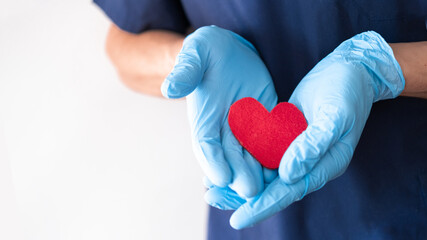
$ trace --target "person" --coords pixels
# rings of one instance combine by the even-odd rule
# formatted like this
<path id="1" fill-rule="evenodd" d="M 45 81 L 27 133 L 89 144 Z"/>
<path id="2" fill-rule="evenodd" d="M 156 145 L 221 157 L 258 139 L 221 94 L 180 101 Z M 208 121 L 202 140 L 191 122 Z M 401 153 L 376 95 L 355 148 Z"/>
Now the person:
<path id="1" fill-rule="evenodd" d="M 206 175 L 205 185 L 209 188 L 204 198 L 211 205 L 209 217 L 208 239 L 427 239 L 427 100 L 427 2 L 415 0 L 392 0 L 266 1 L 237 1 L 111 0 L 94 0 L 113 21 L 107 37 L 106 50 L 123 82 L 132 89 L 142 93 L 171 98 L 186 97 L 195 153 Z M 241 147 L 230 131 L 227 121 L 228 109 L 232 103 L 243 97 L 254 97 L 270 110 L 279 102 L 288 101 L 296 105 L 306 116 L 308 127 L 290 146 L 283 157 L 278 171 L 264 168 L 245 150 Z"/>

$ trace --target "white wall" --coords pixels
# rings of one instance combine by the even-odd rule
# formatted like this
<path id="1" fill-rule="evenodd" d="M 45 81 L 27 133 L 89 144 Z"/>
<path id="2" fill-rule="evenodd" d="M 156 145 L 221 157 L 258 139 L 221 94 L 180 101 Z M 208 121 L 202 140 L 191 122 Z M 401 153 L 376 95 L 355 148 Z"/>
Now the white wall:
<path id="1" fill-rule="evenodd" d="M 37 239 L 49 240 L 68 239 L 203 239 L 205 235 L 206 213 L 207 208 L 203 200 L 202 174 L 192 153 L 184 101 L 175 102 L 138 95 L 125 88 L 119 81 L 104 52 L 103 45 L 109 21 L 97 7 L 89 1 L 41 0 L 24 1 L 20 0 L 8 1 L 0 0 L 0 239 L 18 240 Z"/>

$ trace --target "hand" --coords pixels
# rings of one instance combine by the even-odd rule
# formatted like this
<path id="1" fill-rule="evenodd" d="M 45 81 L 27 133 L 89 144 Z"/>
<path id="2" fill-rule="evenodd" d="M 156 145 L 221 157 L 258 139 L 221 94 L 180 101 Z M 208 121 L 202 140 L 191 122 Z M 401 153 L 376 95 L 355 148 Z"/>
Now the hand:
<path id="1" fill-rule="evenodd" d="M 187 96 L 188 114 L 192 132 L 194 152 L 210 182 L 221 187 L 229 186 L 242 196 L 249 197 L 256 195 L 262 190 L 264 185 L 263 170 L 260 164 L 245 150 L 241 146 L 235 138 L 230 129 L 227 119 L 229 107 L 236 101 L 244 97 L 253 97 L 262 103 L 270 111 L 277 103 L 277 97 L 271 77 L 266 67 L 253 46 L 240 36 L 230 31 L 213 26 L 199 28 L 184 40 L 183 47 L 177 58 L 174 68 L 162 85 L 162 94 L 168 98 L 179 98 Z"/>
<path id="2" fill-rule="evenodd" d="M 234 228 L 239 229 L 252 225 L 276 213 L 302 198 L 307 194 L 321 188 L 329 181 L 341 175 L 349 164 L 371 109 L 373 103 L 380 100 L 397 97 L 404 88 L 405 82 L 399 65 L 395 59 L 390 47 L 381 36 L 374 32 L 365 32 L 346 41 L 320 62 L 303 78 L 293 93 L 289 101 L 302 110 L 308 122 L 308 127 L 290 146 L 283 156 L 279 169 L 279 176 L 270 184 L 266 188 L 263 193 L 253 199 L 246 201 L 227 189 L 213 187 L 208 194 L 210 200 L 215 201 L 217 205 L 231 209 L 238 208 L 229 221 Z"/>

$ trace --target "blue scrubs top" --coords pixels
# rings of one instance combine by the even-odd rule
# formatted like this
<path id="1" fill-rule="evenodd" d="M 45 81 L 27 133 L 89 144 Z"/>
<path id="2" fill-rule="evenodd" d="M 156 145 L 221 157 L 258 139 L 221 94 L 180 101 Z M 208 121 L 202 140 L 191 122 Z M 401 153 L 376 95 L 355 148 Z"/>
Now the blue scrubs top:
<path id="1" fill-rule="evenodd" d="M 327 184 L 320 190 L 309 195 L 277 214 L 252 228 L 237 231 L 231 228 L 228 221 L 232 212 L 210 209 L 208 239 L 293 239 L 427 239 L 427 100 L 400 97 L 375 103 L 350 165 L 343 175 Z M 94 0 L 120 28 L 130 32 L 137 33 L 150 29 L 164 29 L 184 33 L 189 26 L 196 28 L 213 24 L 234 31 L 252 42 L 259 51 L 273 78 L 280 101 L 287 101 L 297 84 L 312 67 L 343 41 L 359 33 L 369 30 L 378 31 L 389 43 L 427 40 L 427 0 L 286 0 L 278 1 L 232 0 L 228 1 L 196 0 Z"/>

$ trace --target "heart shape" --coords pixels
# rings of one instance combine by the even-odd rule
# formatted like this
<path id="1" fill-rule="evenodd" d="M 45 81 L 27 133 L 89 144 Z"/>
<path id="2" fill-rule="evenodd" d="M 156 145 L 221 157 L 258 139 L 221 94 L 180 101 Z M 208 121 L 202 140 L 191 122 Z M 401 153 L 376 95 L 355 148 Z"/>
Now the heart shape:
<path id="1" fill-rule="evenodd" d="M 229 125 L 235 137 L 245 149 L 265 167 L 271 169 L 277 169 L 285 152 L 294 139 L 304 131 L 307 127 L 307 123 L 303 114 L 295 105 L 287 102 L 282 102 L 275 106 L 271 113 L 259 102 L 255 98 L 246 97 L 237 101 L 230 107 L 228 119 Z"/>

